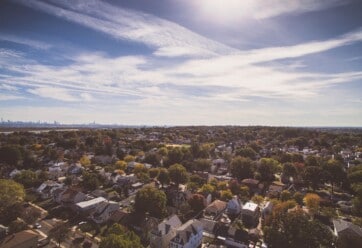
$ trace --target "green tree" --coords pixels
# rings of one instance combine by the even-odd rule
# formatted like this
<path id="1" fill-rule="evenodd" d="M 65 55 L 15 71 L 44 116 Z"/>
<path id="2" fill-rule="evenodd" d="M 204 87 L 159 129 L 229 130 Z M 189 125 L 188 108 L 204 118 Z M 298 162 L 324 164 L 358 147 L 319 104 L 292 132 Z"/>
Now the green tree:
<path id="1" fill-rule="evenodd" d="M 340 184 L 345 180 L 346 176 L 346 174 L 343 168 L 343 166 L 340 161 L 334 160 L 329 160 L 327 163 L 327 164 L 324 169 L 328 174 L 328 178 L 332 186 L 332 195 L 334 192 L 334 185 L 339 184 Z"/>
<path id="2" fill-rule="evenodd" d="M 97 174 L 85 172 L 83 172 L 83 177 L 82 186 L 87 190 L 92 191 L 98 188 L 100 188 L 99 187 L 101 183 L 99 179 Z"/>
<path id="3" fill-rule="evenodd" d="M 36 173 L 30 170 L 24 170 L 19 173 L 20 174 L 15 175 L 14 180 L 17 182 L 22 184 L 26 188 L 34 187 L 38 185 L 39 184 L 38 179 Z"/>
<path id="4" fill-rule="evenodd" d="M 188 180 L 188 175 L 186 170 L 185 167 L 180 164 L 173 164 L 168 170 L 171 181 L 175 183 L 177 186 L 178 188 L 179 184 L 181 184 L 186 183 Z"/>
<path id="5" fill-rule="evenodd" d="M 289 193 L 291 192 L 287 190 L 283 190 L 280 195 L 280 200 L 282 201 L 286 201 L 291 199 L 292 197 L 291 193 Z"/>
<path id="6" fill-rule="evenodd" d="M 66 223 L 58 223 L 49 231 L 48 236 L 49 238 L 53 239 L 58 243 L 58 247 L 60 247 L 60 244 L 66 240 L 69 237 L 70 233 L 70 229 L 67 225 Z"/>
<path id="7" fill-rule="evenodd" d="M 15 203 L 22 202 L 25 196 L 25 194 L 24 187 L 20 184 L 12 180 L 2 179 L 0 179 L 0 213 L 3 214 L 3 211 L 9 207 L 15 204 Z"/>
<path id="8" fill-rule="evenodd" d="M 149 169 L 149 174 L 150 178 L 154 178 L 158 177 L 159 173 L 159 168 L 153 168 Z"/>
<path id="9" fill-rule="evenodd" d="M 231 191 L 228 189 L 224 190 L 221 190 L 220 192 L 220 196 L 221 200 L 226 201 L 227 201 L 231 199 L 232 199 L 233 195 Z"/>
<path id="10" fill-rule="evenodd" d="M 160 217 L 164 214 L 166 205 L 166 196 L 164 192 L 150 186 L 146 186 L 138 191 L 135 198 L 135 211 L 139 213 L 143 213 L 147 212 L 151 215 L 156 217 Z"/>
<path id="11" fill-rule="evenodd" d="M 231 172 L 233 176 L 240 180 L 242 180 L 246 178 L 253 178 L 254 169 L 254 165 L 251 159 L 242 157 L 237 157 L 233 159 L 231 163 Z"/>
<path id="12" fill-rule="evenodd" d="M 264 240 L 268 243 L 268 247 L 275 248 L 284 248 L 291 247 L 300 248 L 331 247 L 335 241 L 332 232 L 324 225 L 317 221 L 310 221 L 307 215 L 302 211 L 302 210 L 298 210 L 287 212 L 288 211 L 283 212 L 281 218 L 276 218 L 272 219 L 272 224 L 264 227 Z"/>
<path id="13" fill-rule="evenodd" d="M 194 170 L 199 171 L 210 171 L 211 165 L 211 161 L 208 159 L 197 159 L 194 163 L 194 167 L 193 165 Z"/>
<path id="14" fill-rule="evenodd" d="M 215 191 L 215 187 L 213 185 L 209 184 L 205 184 L 200 188 L 200 192 L 207 195 L 210 194 L 214 193 Z"/>
<path id="15" fill-rule="evenodd" d="M 1 162 L 14 166 L 16 166 L 21 159 L 22 159 L 22 155 L 18 147 L 14 146 L 4 146 L 0 148 L 0 162 Z"/>
<path id="16" fill-rule="evenodd" d="M 170 178 L 168 170 L 164 168 L 160 168 L 159 174 L 157 178 L 157 179 L 161 184 L 163 188 L 164 184 L 168 184 L 170 182 Z"/>
<path id="17" fill-rule="evenodd" d="M 316 190 L 318 186 L 318 184 L 320 184 L 322 180 L 322 169 L 319 167 L 313 166 L 309 166 L 304 169 L 303 177 L 304 181 L 308 183 L 314 190 Z"/>
<path id="18" fill-rule="evenodd" d="M 263 158 L 260 160 L 260 164 L 258 166 L 258 171 L 261 177 L 261 181 L 270 181 L 274 180 L 274 174 L 281 171 L 282 167 L 280 163 L 277 161 L 273 159 L 269 158 Z"/>
<path id="19" fill-rule="evenodd" d="M 140 241 L 140 238 L 133 232 L 118 224 L 113 224 L 107 231 L 107 232 L 106 236 L 101 239 L 100 248 L 111 248 L 109 247 L 116 248 L 139 248 L 143 247 Z"/>

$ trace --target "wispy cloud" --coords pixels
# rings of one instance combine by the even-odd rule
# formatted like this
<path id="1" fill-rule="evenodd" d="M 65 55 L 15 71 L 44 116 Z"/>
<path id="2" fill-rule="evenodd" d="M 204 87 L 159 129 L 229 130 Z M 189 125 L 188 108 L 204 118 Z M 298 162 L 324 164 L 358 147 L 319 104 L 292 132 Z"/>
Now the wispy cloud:
<path id="1" fill-rule="evenodd" d="M 0 33 L 0 41 L 7 41 L 15 43 L 32 47 L 38 49 L 47 49 L 51 48 L 51 45 L 43 42 L 26 38 L 18 36 L 11 35 L 2 33 Z"/>
<path id="2" fill-rule="evenodd" d="M 72 102 L 79 101 L 80 99 L 70 94 L 67 90 L 63 88 L 45 87 L 38 87 L 40 88 L 29 89 L 28 92 L 35 95 L 45 98 L 49 98 L 62 101 L 68 102 Z"/>
<path id="3" fill-rule="evenodd" d="M 80 0 L 68 1 L 50 1 L 50 3 L 39 0 L 32 1 L 20 0 L 15 1 L 25 5 L 77 23 L 85 26 L 105 33 L 117 39 L 136 41 L 152 47 L 161 49 L 155 53 L 164 56 L 184 56 L 188 55 L 192 56 L 196 53 L 200 55 L 221 54 L 230 53 L 235 51 L 234 49 L 222 44 L 203 37 L 177 24 L 157 17 L 149 14 L 128 9 L 120 8 L 102 1 L 90 0 L 85 2 Z M 179 48 L 183 48 L 182 53 L 175 52 L 175 48 Z"/>
<path id="4" fill-rule="evenodd" d="M 260 20 L 288 14 L 300 14 L 302 13 L 316 11 L 345 4 L 349 2 L 348 0 L 273 0 L 230 0 L 226 1 L 220 0 L 200 0 L 196 1 L 190 0 L 181 1 L 181 4 L 186 4 L 204 18 L 212 22 L 221 22 L 225 23 L 239 22 L 249 18 Z"/>

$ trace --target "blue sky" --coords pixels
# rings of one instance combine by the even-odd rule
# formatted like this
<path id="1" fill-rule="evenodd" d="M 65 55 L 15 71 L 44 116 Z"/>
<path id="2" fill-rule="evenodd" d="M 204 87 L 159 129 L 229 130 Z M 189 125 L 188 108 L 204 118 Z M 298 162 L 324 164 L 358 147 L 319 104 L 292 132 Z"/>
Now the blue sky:
<path id="1" fill-rule="evenodd" d="M 141 125 L 244 125 L 313 126 L 362 126 L 362 2 L 358 0 L 227 0 L 154 0 L 111 1 L 85 0 L 10 0 L 0 2 L 0 116 L 4 119 L 28 121 L 56 121 L 64 123 L 110 123 Z"/>

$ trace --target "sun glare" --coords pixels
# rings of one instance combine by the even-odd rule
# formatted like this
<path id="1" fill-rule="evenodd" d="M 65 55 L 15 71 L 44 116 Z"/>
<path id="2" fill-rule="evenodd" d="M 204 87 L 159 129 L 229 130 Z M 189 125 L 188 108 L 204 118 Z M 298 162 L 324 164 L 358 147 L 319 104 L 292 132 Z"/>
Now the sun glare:
<path id="1" fill-rule="evenodd" d="M 253 1 L 245 0 L 227 0 L 229 1 L 221 0 L 202 0 L 198 1 L 192 1 L 196 9 L 202 17 L 218 23 L 228 23 L 241 20 L 251 15 L 251 13 L 254 9 L 254 5 Z"/>

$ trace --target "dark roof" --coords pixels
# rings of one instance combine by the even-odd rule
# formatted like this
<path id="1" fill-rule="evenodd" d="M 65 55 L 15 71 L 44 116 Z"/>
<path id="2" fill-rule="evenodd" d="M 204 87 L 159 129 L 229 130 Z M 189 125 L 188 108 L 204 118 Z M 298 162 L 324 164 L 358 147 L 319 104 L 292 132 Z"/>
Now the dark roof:
<path id="1" fill-rule="evenodd" d="M 342 232 L 346 230 L 353 232 L 360 237 L 362 237 L 362 229 L 358 226 L 350 222 L 342 220 L 343 219 L 339 219 L 337 220 L 333 220 L 333 223 L 335 228 L 338 233 Z"/>
<path id="2" fill-rule="evenodd" d="M 8 236 L 0 243 L 0 247 L 3 248 L 14 248 L 19 246 L 33 239 L 38 239 L 39 234 L 31 230 L 25 230 Z"/>

